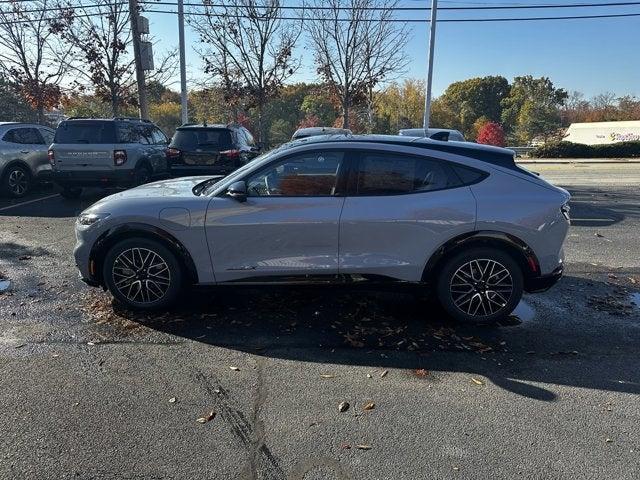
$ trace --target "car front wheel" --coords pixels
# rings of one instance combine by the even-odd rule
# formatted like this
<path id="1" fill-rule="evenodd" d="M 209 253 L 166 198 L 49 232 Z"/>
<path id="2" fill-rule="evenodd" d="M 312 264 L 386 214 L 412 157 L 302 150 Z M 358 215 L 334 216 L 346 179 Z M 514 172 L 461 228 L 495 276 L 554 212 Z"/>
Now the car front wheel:
<path id="1" fill-rule="evenodd" d="M 466 322 L 491 323 L 507 316 L 513 311 L 521 299 L 523 291 L 523 278 L 521 269 L 515 260 L 508 254 L 494 248 L 473 248 L 454 256 L 446 262 L 440 273 L 437 284 L 438 299 L 443 307 L 454 319 Z"/>
<path id="2" fill-rule="evenodd" d="M 131 238 L 118 243 L 110 249 L 105 258 L 103 273 L 105 283 L 112 294 L 118 301 L 131 308 L 139 310 L 156 310 L 169 307 L 175 302 L 182 288 L 182 272 L 178 261 L 173 253 L 159 242 L 144 238 Z"/>

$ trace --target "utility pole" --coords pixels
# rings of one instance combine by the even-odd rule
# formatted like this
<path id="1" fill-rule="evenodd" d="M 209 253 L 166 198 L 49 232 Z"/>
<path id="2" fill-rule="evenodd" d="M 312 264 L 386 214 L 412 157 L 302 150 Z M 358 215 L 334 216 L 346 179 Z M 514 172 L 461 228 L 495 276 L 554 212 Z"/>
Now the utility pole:
<path id="1" fill-rule="evenodd" d="M 182 124 L 188 123 L 187 87 L 186 82 L 186 69 L 185 48 L 184 25 L 184 15 L 183 0 L 178 0 L 178 11 L 179 33 L 179 45 L 180 67 L 181 98 L 181 116 Z"/>
<path id="2" fill-rule="evenodd" d="M 425 102 L 423 122 L 424 135 L 428 138 L 428 131 L 430 118 L 431 104 L 431 96 L 432 84 L 433 70 L 434 52 L 437 17 L 437 0 L 432 0 L 431 9 L 430 31 L 429 36 L 429 46 L 428 69 L 425 96 Z"/>
<path id="3" fill-rule="evenodd" d="M 133 46 L 138 93 L 139 107 L 139 115 L 141 119 L 147 119 L 149 118 L 145 78 L 141 56 L 139 22 L 139 17 L 138 0 L 129 0 L 129 4 L 131 31 L 133 42 Z"/>

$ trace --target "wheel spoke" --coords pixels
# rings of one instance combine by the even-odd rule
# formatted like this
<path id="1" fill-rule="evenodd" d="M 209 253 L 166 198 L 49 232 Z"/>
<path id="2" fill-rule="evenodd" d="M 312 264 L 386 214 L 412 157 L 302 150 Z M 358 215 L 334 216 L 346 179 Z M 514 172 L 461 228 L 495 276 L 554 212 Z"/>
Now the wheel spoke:
<path id="1" fill-rule="evenodd" d="M 158 253 L 144 247 L 134 247 L 121 252 L 115 259 L 112 269 L 112 278 L 116 289 L 129 301 L 142 304 L 155 302 L 163 298 L 166 294 L 171 284 L 171 272 L 167 263 Z"/>
<path id="2" fill-rule="evenodd" d="M 497 313 L 507 305 L 513 294 L 513 281 L 510 271 L 503 265 L 495 260 L 479 258 L 468 261 L 457 269 L 451 279 L 449 286 L 450 295 L 455 306 L 464 313 L 473 317 L 485 317 Z"/>

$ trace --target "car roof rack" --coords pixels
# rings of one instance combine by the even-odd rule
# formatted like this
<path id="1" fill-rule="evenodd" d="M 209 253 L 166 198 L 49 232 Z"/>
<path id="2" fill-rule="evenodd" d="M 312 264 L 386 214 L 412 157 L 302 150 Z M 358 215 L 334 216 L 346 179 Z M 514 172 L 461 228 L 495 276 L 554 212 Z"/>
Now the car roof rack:
<path id="1" fill-rule="evenodd" d="M 151 120 L 134 117 L 113 117 L 113 121 L 114 120 L 135 121 L 148 123 L 152 123 Z"/>

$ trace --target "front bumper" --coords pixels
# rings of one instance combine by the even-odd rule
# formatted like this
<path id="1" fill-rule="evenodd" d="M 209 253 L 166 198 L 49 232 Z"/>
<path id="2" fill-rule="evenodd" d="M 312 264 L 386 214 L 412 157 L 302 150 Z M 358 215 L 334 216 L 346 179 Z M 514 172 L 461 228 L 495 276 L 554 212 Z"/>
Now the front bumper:
<path id="1" fill-rule="evenodd" d="M 525 291 L 529 293 L 543 292 L 549 289 L 553 286 L 559 281 L 563 274 L 564 267 L 560 264 L 552 273 L 545 275 L 541 275 L 536 277 L 532 277 L 525 280 Z"/>
<path id="2" fill-rule="evenodd" d="M 125 170 L 99 171 L 65 171 L 53 170 L 51 173 L 51 180 L 63 187 L 89 187 L 118 186 L 132 186 L 135 182 L 135 172 L 132 168 Z"/>

